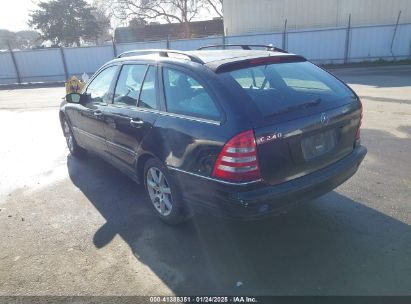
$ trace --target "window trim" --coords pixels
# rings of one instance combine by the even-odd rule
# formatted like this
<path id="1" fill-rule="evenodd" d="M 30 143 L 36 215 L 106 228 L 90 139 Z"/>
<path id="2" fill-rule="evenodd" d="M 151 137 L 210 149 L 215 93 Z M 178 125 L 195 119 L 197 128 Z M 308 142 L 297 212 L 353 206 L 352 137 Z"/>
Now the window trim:
<path id="1" fill-rule="evenodd" d="M 157 110 L 155 111 L 161 110 L 161 106 L 159 98 L 160 98 L 160 94 L 159 89 L 160 89 L 158 75 L 158 66 L 156 65 L 148 64 L 147 67 L 143 80 L 138 97 L 137 104 L 137 108 L 144 109 L 153 110 Z M 150 109 L 143 107 L 139 106 L 141 99 L 141 93 L 142 95 L 143 88 L 146 82 L 147 76 L 151 67 L 154 71 L 154 85 L 155 95 L 156 109 Z"/>
<path id="2" fill-rule="evenodd" d="M 150 64 L 138 63 L 121 63 L 120 66 L 113 89 L 112 97 L 111 100 L 110 104 L 114 106 L 129 108 L 137 108 L 141 93 L 142 88 L 145 81 L 145 80 Z M 135 66 L 137 65 L 146 66 L 146 70 L 145 70 L 142 84 L 139 91 L 137 100 L 136 105 L 130 105 L 119 103 L 114 103 L 115 90 L 116 90 L 121 73 L 125 65 Z"/>
<path id="3" fill-rule="evenodd" d="M 161 92 L 162 104 L 164 110 L 161 112 L 168 114 L 167 116 L 176 117 L 196 121 L 203 121 L 210 122 L 214 124 L 222 125 L 226 119 L 225 113 L 217 100 L 216 95 L 207 83 L 201 76 L 197 75 L 190 70 L 180 66 L 169 64 L 162 64 L 159 68 L 159 76 L 160 80 L 159 83 Z M 191 77 L 195 80 L 204 88 L 214 104 L 219 113 L 219 118 L 217 119 L 201 117 L 194 115 L 184 114 L 169 112 L 167 108 L 167 101 L 165 89 L 164 73 L 164 69 L 169 69 L 177 71 L 177 72 L 184 73 Z"/>
<path id="4" fill-rule="evenodd" d="M 192 116 L 181 114 L 177 114 L 160 110 L 156 110 L 152 109 L 137 107 L 129 107 L 129 109 L 137 112 L 141 112 L 157 114 L 162 116 L 179 118 L 182 119 L 190 121 L 194 121 L 202 123 L 210 124 L 219 126 L 223 123 L 219 121 Z M 121 105 L 116 105 L 121 108 Z"/>

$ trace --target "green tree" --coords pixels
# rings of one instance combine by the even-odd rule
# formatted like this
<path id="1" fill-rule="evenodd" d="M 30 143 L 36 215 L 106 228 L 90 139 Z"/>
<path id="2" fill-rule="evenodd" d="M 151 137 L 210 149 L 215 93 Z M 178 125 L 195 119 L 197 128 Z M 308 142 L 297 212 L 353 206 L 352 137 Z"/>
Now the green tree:
<path id="1" fill-rule="evenodd" d="M 83 0 L 52 0 L 48 2 L 40 2 L 37 9 L 30 16 L 29 25 L 41 32 L 41 38 L 45 40 L 49 40 L 58 45 L 68 46 L 75 45 L 80 46 L 81 41 L 86 41 L 95 40 L 103 33 L 105 24 L 98 20 L 94 14 L 96 10 Z M 103 22 L 110 22 L 108 20 Z"/>
<path id="2" fill-rule="evenodd" d="M 16 35 L 15 33 L 8 30 L 2 29 L 0 29 L 0 49 L 8 49 L 10 44 L 10 47 L 15 48 L 14 42 L 16 39 Z"/>
<path id="3" fill-rule="evenodd" d="M 10 45 L 11 49 L 24 49 L 41 46 L 42 41 L 38 32 L 28 30 L 15 32 L 12 32 L 4 29 L 0 29 L 0 49 L 8 49 Z"/>
<path id="4" fill-rule="evenodd" d="M 24 31 L 20 31 L 16 32 L 16 42 L 17 48 L 24 49 L 32 48 L 41 46 L 42 42 L 42 40 L 39 33 L 35 31 L 29 30 L 22 30 Z"/>
<path id="5" fill-rule="evenodd" d="M 111 26 L 111 21 L 110 17 L 106 14 L 104 10 L 97 6 L 94 7 L 96 7 L 94 11 L 93 10 L 93 15 L 94 15 L 98 24 L 99 29 L 100 27 L 100 32 L 98 36 L 93 38 L 95 38 L 95 43 L 98 44 L 103 43 L 107 41 L 111 41 L 112 37 L 111 32 L 112 27 Z"/>

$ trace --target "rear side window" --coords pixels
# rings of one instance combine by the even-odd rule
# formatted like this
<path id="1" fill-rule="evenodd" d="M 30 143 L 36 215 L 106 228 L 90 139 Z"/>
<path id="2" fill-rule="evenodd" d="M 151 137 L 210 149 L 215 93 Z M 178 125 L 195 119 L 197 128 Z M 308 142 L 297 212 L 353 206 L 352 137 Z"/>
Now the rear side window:
<path id="1" fill-rule="evenodd" d="M 316 66 L 308 62 L 296 62 L 292 63 L 282 63 L 257 66 L 233 71 L 229 73 L 243 90 L 250 96 L 263 116 L 269 116 L 278 113 L 286 112 L 297 107 L 314 106 L 320 103 L 335 103 L 336 107 L 345 104 L 347 100 L 354 97 L 352 92 L 346 86 L 329 74 Z"/>
<path id="2" fill-rule="evenodd" d="M 220 116 L 219 112 L 214 102 L 200 82 L 183 72 L 167 68 L 163 68 L 164 85 L 167 108 L 168 112 L 208 119 L 219 120 Z"/>
<path id="3" fill-rule="evenodd" d="M 156 81 L 156 69 L 152 66 L 150 66 L 150 67 L 145 78 L 143 86 L 141 91 L 140 98 L 138 104 L 139 107 L 150 109 L 157 109 L 157 102 Z"/>
<path id="4" fill-rule="evenodd" d="M 114 96 L 114 104 L 119 104 L 131 106 L 137 106 L 137 100 L 140 93 L 141 86 L 143 82 L 147 69 L 147 65 L 123 65 L 122 69 L 119 77 L 117 83 Z"/>

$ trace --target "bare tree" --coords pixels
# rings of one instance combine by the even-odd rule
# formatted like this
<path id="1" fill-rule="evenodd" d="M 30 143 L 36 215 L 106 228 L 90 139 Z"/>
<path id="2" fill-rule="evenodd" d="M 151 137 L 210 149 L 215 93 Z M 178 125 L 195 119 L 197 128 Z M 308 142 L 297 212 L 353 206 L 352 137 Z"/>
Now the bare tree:
<path id="1" fill-rule="evenodd" d="M 105 5 L 110 8 L 111 14 L 113 17 L 119 20 L 130 20 L 132 19 L 143 20 L 147 22 L 154 21 L 164 21 L 168 23 L 179 23 L 183 24 L 183 36 L 187 37 L 189 34 L 189 23 L 195 19 L 200 17 L 203 12 L 211 11 L 215 12 L 218 16 L 222 16 L 222 0 L 111 0 L 105 1 Z"/>
<path id="2" fill-rule="evenodd" d="M 169 23 L 175 22 L 176 23 L 180 23 L 189 22 L 197 16 L 203 4 L 202 1 L 196 0 L 111 0 L 112 7 L 117 10 L 118 14 L 113 13 L 115 17 L 122 19 L 139 18 L 147 21 L 154 20 L 163 20 Z"/>
<path id="3" fill-rule="evenodd" d="M 222 18 L 223 16 L 223 0 L 202 0 L 206 3 L 207 7 L 207 8 L 211 8 L 218 16 Z"/>

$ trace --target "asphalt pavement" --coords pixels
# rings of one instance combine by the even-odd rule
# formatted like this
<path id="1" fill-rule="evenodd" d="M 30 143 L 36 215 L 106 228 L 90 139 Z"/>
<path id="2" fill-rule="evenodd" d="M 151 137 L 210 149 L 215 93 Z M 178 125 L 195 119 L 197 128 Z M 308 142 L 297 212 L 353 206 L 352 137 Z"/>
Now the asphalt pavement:
<path id="1" fill-rule="evenodd" d="M 64 93 L 64 87 L 28 88 L 0 91 L 0 295 L 213 295 L 411 295 L 411 66 L 338 69 L 332 72 L 349 83 L 362 98 L 364 109 L 362 140 L 369 152 L 358 172 L 354 177 L 334 191 L 281 216 L 258 222 L 237 222 L 201 215 L 181 227 L 170 227 L 162 223 L 153 213 L 142 188 L 105 162 L 94 156 L 79 160 L 70 157 L 59 125 L 58 106 Z"/>

